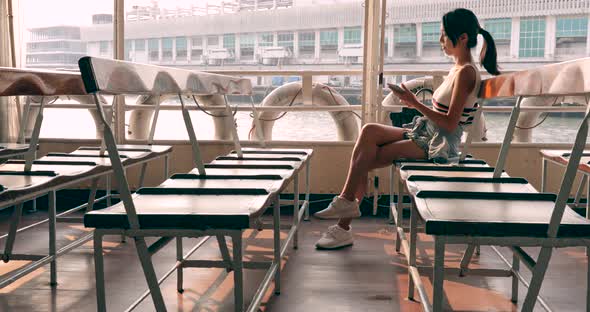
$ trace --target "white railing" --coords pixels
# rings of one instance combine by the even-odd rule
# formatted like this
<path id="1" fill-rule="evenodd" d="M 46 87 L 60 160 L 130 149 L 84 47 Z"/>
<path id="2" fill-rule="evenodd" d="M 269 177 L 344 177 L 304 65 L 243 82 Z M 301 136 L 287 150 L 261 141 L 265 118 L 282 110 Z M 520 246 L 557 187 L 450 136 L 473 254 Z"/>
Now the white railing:
<path id="1" fill-rule="evenodd" d="M 349 111 L 358 111 L 362 110 L 362 105 L 352 105 L 350 106 L 311 106 L 289 107 L 256 107 L 256 111 L 261 112 L 326 112 Z M 538 107 L 522 107 L 520 110 L 524 112 L 538 112 L 561 113 L 566 113 L 585 112 L 585 107 L 581 106 L 567 106 L 561 107 L 542 106 Z M 51 104 L 48 108 L 75 109 L 86 109 L 95 108 L 97 105 L 87 104 Z M 481 107 L 482 111 L 494 113 L 511 112 L 512 106 L 491 106 L 486 107 Z M 198 111 L 202 110 L 211 111 L 225 111 L 226 107 L 216 106 L 201 106 L 198 108 L 194 106 L 185 108 L 190 111 Z M 124 105 L 127 111 L 136 110 L 154 110 L 153 106 L 134 104 Z M 380 108 L 388 112 L 398 112 L 407 106 L 401 105 L 384 105 Z M 181 105 L 161 105 L 159 111 L 176 111 L 181 109 Z M 253 108 L 249 106 L 235 106 L 231 110 L 240 111 L 253 111 Z M 34 104 L 30 107 L 40 107 L 40 104 Z M 112 105 L 102 105 L 109 108 Z"/>
<path id="2" fill-rule="evenodd" d="M 340 106 L 312 106 L 312 85 L 319 76 L 362 76 L 362 70 L 338 70 L 334 71 L 322 70 L 303 71 L 291 70 L 247 70 L 245 71 L 211 71 L 214 73 L 245 77 L 292 76 L 302 77 L 302 86 L 303 106 L 277 107 L 265 107 L 257 105 L 253 108 L 249 105 L 237 106 L 231 108 L 237 111 L 253 111 L 254 109 L 258 112 L 336 112 L 340 111 L 353 112 L 362 112 L 362 105 Z M 441 81 L 448 72 L 435 70 L 429 71 L 395 70 L 384 71 L 384 77 L 401 76 L 432 76 L 434 81 Z M 584 112 L 584 107 L 568 106 L 560 107 L 543 106 L 545 107 L 523 107 L 520 111 L 539 112 Z M 78 103 L 73 104 L 55 103 L 44 107 L 48 108 L 75 109 L 96 109 L 96 104 Z M 482 111 L 494 113 L 507 112 L 512 111 L 512 106 L 483 106 Z M 153 110 L 155 105 L 125 104 L 122 111 L 145 110 Z M 404 105 L 378 105 L 377 109 L 382 112 L 400 112 Z M 187 107 L 188 110 L 225 111 L 225 106 L 205 106 L 197 107 L 192 105 Z M 180 110 L 182 106 L 174 104 L 159 105 L 159 110 L 166 111 Z M 146 141 L 136 139 L 118 138 L 121 143 L 134 143 Z M 125 117 L 115 116 L 115 123 L 124 128 Z M 185 140 L 154 140 L 154 143 L 173 142 L 181 142 Z M 275 141 L 269 143 L 282 144 L 291 144 L 291 141 Z M 308 143 L 331 143 L 324 141 L 308 141 Z M 32 104 L 31 107 L 39 107 L 39 104 Z M 485 144 L 495 144 L 493 143 L 481 143 Z M 482 75 L 487 74 L 482 71 Z"/>

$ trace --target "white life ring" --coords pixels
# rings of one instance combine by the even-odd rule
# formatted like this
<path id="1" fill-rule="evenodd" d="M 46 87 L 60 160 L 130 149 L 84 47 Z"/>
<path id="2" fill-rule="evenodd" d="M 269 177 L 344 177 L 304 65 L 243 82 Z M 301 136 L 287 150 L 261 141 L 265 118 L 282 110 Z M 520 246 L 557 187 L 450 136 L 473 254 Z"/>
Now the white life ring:
<path id="1" fill-rule="evenodd" d="M 130 139 L 135 139 L 144 140 L 148 138 L 152 117 L 155 111 L 151 110 L 133 110 L 130 115 L 128 132 Z M 231 130 L 226 127 L 227 124 L 225 119 L 230 117 L 225 117 L 225 111 L 214 110 L 216 111 L 207 112 L 213 116 L 215 129 L 214 134 L 214 139 L 219 140 L 231 140 Z M 200 106 L 221 106 L 226 105 L 222 95 L 208 95 L 206 96 L 194 96 Z M 157 98 L 156 96 L 142 96 L 137 99 L 137 104 L 148 105 L 155 105 Z M 176 95 L 171 95 L 166 97 L 162 96 L 160 98 L 160 102 L 164 101 L 168 98 L 173 98 L 178 96 Z"/>
<path id="2" fill-rule="evenodd" d="M 262 100 L 261 106 L 286 106 L 292 103 L 302 103 L 302 86 L 301 82 L 292 82 L 283 85 L 274 90 Z M 356 141 L 359 131 L 359 126 L 357 118 L 353 112 L 347 111 L 342 111 L 338 112 L 329 112 L 333 119 L 337 127 L 338 139 L 344 141 Z M 339 105 L 346 106 L 350 105 L 345 98 L 336 91 L 328 86 L 320 83 L 315 83 L 312 89 L 312 101 L 313 105 L 322 106 L 330 106 Z M 260 123 L 262 130 L 262 134 L 265 140 L 272 140 L 272 129 L 276 118 L 282 113 L 280 112 L 272 112 L 266 111 L 259 114 Z M 253 120 L 251 133 L 255 133 L 255 124 Z"/>
<path id="3" fill-rule="evenodd" d="M 519 115 L 514 132 L 514 142 L 532 142 L 532 131 L 536 124 L 538 124 L 541 112 L 537 112 L 523 111 Z M 554 102 L 555 98 L 524 98 L 521 103 L 521 107 L 529 107 L 546 106 L 550 106 Z"/>
<path id="4" fill-rule="evenodd" d="M 136 110 L 132 110 L 130 114 L 129 125 L 128 131 L 129 139 L 144 140 L 148 139 L 152 117 L 154 113 L 154 110 L 138 109 Z M 136 104 L 145 105 L 155 105 L 158 98 L 157 96 L 150 96 L 145 95 L 137 97 Z M 162 102 L 165 100 L 162 95 L 159 100 Z"/>

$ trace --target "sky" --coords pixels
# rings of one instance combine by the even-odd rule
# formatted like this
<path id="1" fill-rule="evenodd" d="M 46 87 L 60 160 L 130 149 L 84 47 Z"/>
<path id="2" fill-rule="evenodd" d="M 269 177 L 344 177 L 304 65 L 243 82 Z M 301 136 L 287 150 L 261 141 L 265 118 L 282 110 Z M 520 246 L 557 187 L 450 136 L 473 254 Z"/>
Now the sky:
<path id="1" fill-rule="evenodd" d="M 17 16 L 22 17 L 20 24 L 26 29 L 36 27 L 41 27 L 59 25 L 73 25 L 77 26 L 92 25 L 92 14 L 103 13 L 113 14 L 114 0 L 13 0 L 14 6 L 18 13 Z M 172 9 L 177 7 L 188 8 L 191 4 L 200 6 L 204 6 L 207 2 L 212 3 L 219 3 L 224 0 L 162 0 L 157 1 L 160 8 Z M 126 11 L 130 9 L 135 5 L 151 5 L 152 0 L 125 0 Z M 323 3 L 327 2 L 331 3 L 348 2 L 352 0 L 295 0 L 300 4 Z"/>
<path id="2" fill-rule="evenodd" d="M 114 0 L 100 0 L 96 1 L 88 0 L 13 0 L 15 8 L 20 10 L 19 14 L 22 18 L 21 24 L 26 28 L 39 27 L 58 25 L 90 25 L 92 21 L 92 15 L 99 13 L 107 13 L 112 14 Z M 197 5 L 202 4 L 208 1 L 202 0 L 168 0 L 159 2 L 159 8 L 190 7 L 191 4 Z M 125 5 L 126 9 L 130 9 L 133 5 L 150 5 L 151 0 L 126 0 Z M 210 3 L 216 1 L 209 0 Z"/>

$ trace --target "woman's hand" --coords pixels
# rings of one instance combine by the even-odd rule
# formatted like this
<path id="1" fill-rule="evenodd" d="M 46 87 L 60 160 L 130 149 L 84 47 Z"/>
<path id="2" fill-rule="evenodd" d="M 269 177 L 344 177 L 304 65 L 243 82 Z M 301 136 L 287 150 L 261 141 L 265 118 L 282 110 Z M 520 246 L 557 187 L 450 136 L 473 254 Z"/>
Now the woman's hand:
<path id="1" fill-rule="evenodd" d="M 404 91 L 402 92 L 392 88 L 390 88 L 394 94 L 395 95 L 399 98 L 401 102 L 409 107 L 414 108 L 419 104 L 419 102 L 417 98 L 413 92 L 411 92 L 402 82 L 401 86 Z"/>

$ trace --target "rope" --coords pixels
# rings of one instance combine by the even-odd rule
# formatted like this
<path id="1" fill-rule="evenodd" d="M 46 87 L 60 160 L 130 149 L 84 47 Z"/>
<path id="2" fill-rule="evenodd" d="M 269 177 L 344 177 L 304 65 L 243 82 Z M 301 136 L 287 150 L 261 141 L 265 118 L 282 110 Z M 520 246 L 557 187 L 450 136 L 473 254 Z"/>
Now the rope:
<path id="1" fill-rule="evenodd" d="M 259 118 L 260 121 L 275 121 L 280 119 L 284 117 L 288 112 L 283 112 L 282 114 L 275 118 L 271 119 L 267 119 Z M 293 104 L 298 95 L 302 92 L 302 88 L 298 90 L 298 91 L 287 106 L 288 107 L 294 106 L 293 105 Z M 253 113 L 250 113 L 250 117 L 253 118 Z"/>
<path id="2" fill-rule="evenodd" d="M 338 103 L 336 99 L 335 98 L 334 93 L 333 95 L 332 91 L 330 87 L 323 87 L 326 88 L 328 90 L 333 100 L 335 105 L 339 104 Z M 351 111 L 354 115 L 360 119 L 362 119 L 361 116 L 356 113 L 357 112 Z"/>
<path id="3" fill-rule="evenodd" d="M 523 127 L 516 125 L 515 124 L 515 128 L 523 130 L 528 130 L 533 129 L 537 127 L 543 123 L 547 118 L 549 114 L 549 112 L 545 112 L 543 117 L 541 121 L 534 125 L 530 127 Z M 550 106 L 556 106 L 557 101 L 559 98 L 560 97 L 556 97 L 554 103 Z"/>
<path id="4" fill-rule="evenodd" d="M 208 112 L 202 108 L 198 102 L 195 97 L 195 95 L 192 95 L 192 98 L 198 108 L 204 113 L 212 117 L 229 117 L 226 115 L 215 115 Z M 233 113 L 232 114 L 233 117 L 235 117 L 237 113 L 237 105 L 236 105 Z"/>

